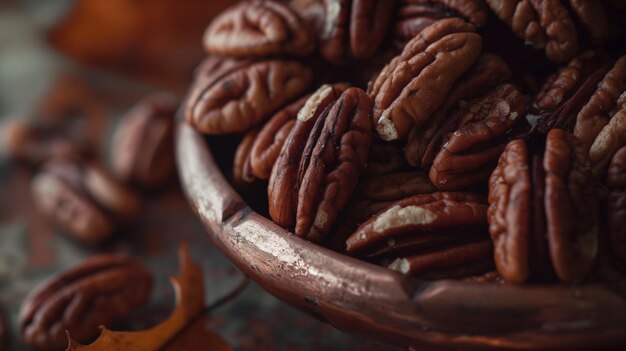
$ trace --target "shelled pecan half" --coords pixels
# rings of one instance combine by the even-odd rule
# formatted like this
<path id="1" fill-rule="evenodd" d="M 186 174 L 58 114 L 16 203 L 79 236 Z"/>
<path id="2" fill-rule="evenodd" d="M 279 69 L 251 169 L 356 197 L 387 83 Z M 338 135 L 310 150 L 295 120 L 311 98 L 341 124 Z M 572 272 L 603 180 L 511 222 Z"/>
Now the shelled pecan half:
<path id="1" fill-rule="evenodd" d="M 557 62 L 567 61 L 576 53 L 579 47 L 579 40 L 574 21 L 570 13 L 559 0 L 485 0 L 498 17 L 508 25 L 516 35 L 524 40 L 526 44 L 536 48 L 544 48 L 548 58 Z"/>
<path id="2" fill-rule="evenodd" d="M 271 171 L 286 140 L 297 119 L 297 115 L 308 99 L 310 95 L 307 95 L 287 106 L 273 116 L 271 119 L 266 122 L 259 132 L 251 149 L 250 161 L 252 173 L 259 179 L 269 179 Z"/>
<path id="3" fill-rule="evenodd" d="M 265 119 L 291 101 L 300 96 L 309 88 L 313 78 L 313 71 L 307 66 L 294 60 L 278 59 L 254 62 L 227 59 L 211 58 L 201 66 L 186 105 L 186 119 L 195 129 L 208 134 L 221 134 L 245 131 Z"/>
<path id="4" fill-rule="evenodd" d="M 173 177 L 174 169 L 174 157 L 173 134 L 175 115 L 178 106 L 178 102 L 174 97 L 167 94 L 155 94 L 142 99 L 122 120 L 116 129 L 111 146 L 111 162 L 112 170 L 119 179 L 127 183 L 144 187 L 154 187 L 162 184 Z"/>
<path id="5" fill-rule="evenodd" d="M 239 144 L 236 150 L 233 162 L 233 179 L 238 186 L 243 186 L 247 184 L 253 183 L 256 178 L 252 171 L 251 164 L 251 151 L 257 137 L 259 130 L 255 128 L 247 132 Z"/>
<path id="6" fill-rule="evenodd" d="M 515 135 L 515 129 L 524 118 L 526 110 L 526 103 L 523 94 L 510 84 L 503 84 L 484 96 L 473 101 L 452 115 L 448 119 L 441 127 L 431 142 L 425 153 L 424 159 L 428 162 L 434 157 L 429 173 L 431 181 L 440 189 L 451 190 L 460 190 L 487 180 L 507 142 Z"/>
<path id="7" fill-rule="evenodd" d="M 117 181 L 101 167 L 95 164 L 78 160 L 54 159 L 44 165 L 41 172 L 32 179 L 31 190 L 34 202 L 40 211 L 70 232 L 74 238 L 83 243 L 90 245 L 98 244 L 110 238 L 120 222 L 132 217 L 140 211 L 142 199 L 130 189 Z"/>
<path id="8" fill-rule="evenodd" d="M 494 255 L 498 272 L 508 282 L 521 283 L 531 279 L 550 279 L 555 276 L 562 281 L 569 282 L 580 280 L 590 271 L 597 255 L 598 245 L 598 203 L 596 187 L 591 174 L 587 152 L 574 136 L 560 129 L 553 129 L 548 133 L 544 151 L 537 139 L 527 143 L 520 139 L 509 142 L 489 180 L 489 216 L 490 232 L 494 242 Z"/>
<path id="9" fill-rule="evenodd" d="M 484 26 L 488 18 L 488 12 L 486 7 L 482 0 L 470 0 L 466 1 L 446 0 L 403 0 L 398 11 L 398 19 L 394 28 L 395 35 L 403 39 L 409 40 L 420 33 L 424 29 L 438 20 L 451 17 L 459 17 L 473 24 L 478 27 Z"/>
<path id="10" fill-rule="evenodd" d="M 346 250 L 349 254 L 376 260 L 385 259 L 393 259 L 390 267 L 403 273 L 434 278 L 446 277 L 450 278 L 480 273 L 481 268 L 486 272 L 492 261 L 492 247 L 487 232 L 487 206 L 482 196 L 468 193 L 444 193 L 411 196 L 391 204 L 361 225 L 346 241 Z"/>
<path id="11" fill-rule="evenodd" d="M 455 84 L 442 105 L 423 126 L 414 126 L 409 134 L 405 151 L 406 158 L 410 165 L 426 169 L 431 166 L 434 156 L 433 152 L 438 152 L 430 146 L 442 125 L 446 123 L 449 117 L 469 101 L 486 93 L 510 77 L 510 70 L 504 61 L 496 55 L 488 54 L 482 54 L 474 66 L 467 71 Z M 425 154 L 430 149 L 429 155 Z"/>
<path id="12" fill-rule="evenodd" d="M 425 29 L 417 36 L 407 43 L 402 53 L 394 58 L 381 72 L 370 88 L 368 92 L 375 102 L 373 117 L 378 135 L 384 140 L 405 139 L 412 127 L 424 125 L 441 106 L 456 81 L 470 68 L 480 55 L 482 43 L 480 35 L 476 34 L 474 26 L 458 18 L 451 18 L 438 21 Z"/>
<path id="13" fill-rule="evenodd" d="M 86 344 L 94 340 L 100 333 L 100 326 L 109 326 L 113 323 L 127 318 L 130 312 L 147 302 L 152 288 L 152 276 L 144 265 L 130 257 L 111 255 L 99 255 L 87 259 L 77 266 L 43 283 L 30 294 L 23 303 L 20 313 L 20 329 L 24 340 L 29 346 L 41 351 L 54 351 L 67 349 L 68 339 L 66 332 L 70 333 L 73 340 Z"/>
<path id="14" fill-rule="evenodd" d="M 290 4 L 310 25 L 319 36 L 319 45 L 322 56 L 327 60 L 334 63 L 342 63 L 351 57 L 360 58 L 367 58 L 372 56 L 383 42 L 392 18 L 395 7 L 395 0 L 293 0 Z"/>
<path id="15" fill-rule="evenodd" d="M 28 123 L 16 120 L 9 123 L 3 126 L 0 137 L 0 148 L 5 149 L 9 157 L 16 160 L 32 166 L 38 166 L 53 158 L 65 158 L 88 157 L 93 154 L 93 145 L 72 133 L 72 121 L 62 121 L 67 123 L 52 124 L 40 123 Z"/>
<path id="16" fill-rule="evenodd" d="M 315 39 L 309 28 L 297 14 L 286 4 L 277 1 L 247 0 L 240 3 L 223 12 L 211 22 L 204 35 L 204 45 L 207 52 L 211 54 L 238 58 L 287 54 L 302 56 L 310 54 L 315 48 Z"/>
<path id="17" fill-rule="evenodd" d="M 363 222 L 392 203 L 407 197 L 416 195 L 432 193 L 436 191 L 435 187 L 430 181 L 427 174 L 421 171 L 403 171 L 399 172 L 389 173 L 372 176 L 367 176 L 359 182 L 354 196 L 346 207 L 342 213 L 342 226 L 351 233 Z"/>
<path id="18" fill-rule="evenodd" d="M 334 223 L 339 212 L 346 205 L 356 186 L 356 181 L 365 166 L 371 138 L 371 116 L 372 102 L 365 92 L 357 88 L 348 88 L 338 97 L 328 98 L 336 93 L 314 94 L 307 102 L 298 117 L 298 121 L 285 144 L 271 175 L 269 192 L 270 214 L 276 222 L 290 229 L 294 228 L 295 234 L 316 242 L 323 240 Z M 313 109 L 307 108 L 308 101 L 312 101 Z M 318 113 L 320 105 L 325 105 L 324 110 Z M 311 99 L 322 100 L 321 104 Z M 310 114 L 315 120 L 307 119 Z M 305 125 L 314 122 L 313 127 Z M 297 192 L 297 202 L 293 196 Z"/>
<path id="19" fill-rule="evenodd" d="M 612 160 L 608 172 L 607 183 L 610 190 L 608 201 L 609 237 L 612 251 L 617 258 L 626 264 L 626 226 L 624 225 L 626 222 L 626 147 L 622 147 L 615 155 Z"/>

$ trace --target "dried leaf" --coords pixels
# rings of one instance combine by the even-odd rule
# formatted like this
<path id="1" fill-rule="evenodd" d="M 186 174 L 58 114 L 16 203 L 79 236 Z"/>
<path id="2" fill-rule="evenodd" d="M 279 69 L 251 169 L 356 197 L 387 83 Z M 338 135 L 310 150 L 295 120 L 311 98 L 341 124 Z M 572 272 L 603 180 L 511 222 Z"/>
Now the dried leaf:
<path id="1" fill-rule="evenodd" d="M 112 331 L 103 327 L 101 335 L 90 345 L 82 345 L 72 340 L 69 334 L 70 344 L 67 351 L 156 351 L 168 346 L 167 350 L 175 350 L 182 349 L 177 346 L 179 339 L 189 342 L 189 333 L 204 326 L 206 319 L 203 315 L 205 305 L 204 296 L 203 271 L 201 267 L 191 259 L 187 245 L 183 244 L 179 250 L 181 270 L 180 276 L 170 278 L 176 294 L 176 308 L 171 316 L 166 321 L 147 330 L 132 332 L 124 332 Z M 199 349 L 219 351 L 219 350 L 232 350 L 218 335 L 202 328 L 201 335 L 194 336 L 194 340 L 198 341 L 202 338 L 201 344 L 193 347 Z M 190 347 L 185 350 L 195 350 Z M 205 348 L 210 344 L 212 348 Z"/>
<path id="2" fill-rule="evenodd" d="M 202 317 L 197 319 L 194 323 L 185 329 L 180 335 L 175 338 L 171 344 L 166 346 L 162 351 L 231 351 L 232 349 L 224 340 L 207 328 L 207 325 L 210 321 L 210 315 L 203 315 Z"/>
<path id="3" fill-rule="evenodd" d="M 161 0 L 79 0 L 71 2 L 73 7 L 64 16 L 48 33 L 48 39 L 54 48 L 88 66 L 123 75 L 128 78 L 144 81 L 181 92 L 185 92 L 191 72 L 204 55 L 201 43 L 204 30 L 213 17 L 232 4 L 233 0 L 189 0 L 183 1 Z"/>

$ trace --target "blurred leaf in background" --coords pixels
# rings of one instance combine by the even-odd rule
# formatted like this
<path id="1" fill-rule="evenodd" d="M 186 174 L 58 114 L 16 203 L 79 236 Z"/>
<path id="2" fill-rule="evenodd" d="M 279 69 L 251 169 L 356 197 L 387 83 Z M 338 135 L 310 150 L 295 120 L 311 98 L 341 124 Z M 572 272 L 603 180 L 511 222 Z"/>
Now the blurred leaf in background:
<path id="1" fill-rule="evenodd" d="M 77 0 L 72 9 L 59 24 L 53 27 L 48 34 L 48 40 L 56 49 L 88 66 L 104 69 L 130 78 L 145 81 L 178 92 L 184 91 L 191 77 L 192 71 L 204 55 L 201 43 L 202 34 L 212 18 L 223 9 L 237 1 L 231 0 L 105 0 Z"/>

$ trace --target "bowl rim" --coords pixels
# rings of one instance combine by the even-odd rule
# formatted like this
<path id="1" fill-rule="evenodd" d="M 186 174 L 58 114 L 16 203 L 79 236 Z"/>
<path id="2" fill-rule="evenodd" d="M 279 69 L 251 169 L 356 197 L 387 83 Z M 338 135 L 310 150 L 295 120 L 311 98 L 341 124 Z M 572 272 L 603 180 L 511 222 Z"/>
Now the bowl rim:
<path id="1" fill-rule="evenodd" d="M 195 130 L 179 116 L 176 123 L 175 152 L 180 181 L 191 208 L 202 223 L 214 244 L 240 269 L 272 295 L 349 333 L 408 347 L 428 345 L 451 347 L 529 349 L 554 349 L 626 345 L 626 283 L 577 285 L 527 286 L 476 283 L 447 280 L 423 281 L 330 250 L 297 237 L 252 210 L 226 180 L 214 160 L 205 136 Z"/>

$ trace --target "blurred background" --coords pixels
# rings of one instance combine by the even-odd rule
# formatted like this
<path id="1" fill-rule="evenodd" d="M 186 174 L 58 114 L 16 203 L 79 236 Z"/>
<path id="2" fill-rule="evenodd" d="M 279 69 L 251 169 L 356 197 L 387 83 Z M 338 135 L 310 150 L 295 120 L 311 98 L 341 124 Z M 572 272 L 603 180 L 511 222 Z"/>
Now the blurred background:
<path id="1" fill-rule="evenodd" d="M 0 128 L 4 128 L 10 120 L 53 123 L 70 118 L 97 149 L 95 157 L 107 160 L 111 132 L 122 115 L 141 97 L 156 91 L 167 91 L 183 97 L 195 67 L 204 55 L 201 45 L 201 35 L 213 15 L 234 2 L 223 0 L 0 0 Z M 18 311 L 26 295 L 40 282 L 97 252 L 123 252 L 138 257 L 150 267 L 157 283 L 150 306 L 136 313 L 123 327 L 129 329 L 144 328 L 165 319 L 173 308 L 174 296 L 166 275 L 177 273 L 177 246 L 182 239 L 191 242 L 192 255 L 205 269 L 208 304 L 234 288 L 243 277 L 210 242 L 188 207 L 175 179 L 162 189 L 146 194 L 146 205 L 139 219 L 106 244 L 96 248 L 81 245 L 47 221 L 34 209 L 30 194 L 30 180 L 36 169 L 12 162 L 3 148 L 0 152 L 0 311 L 6 325 L 9 342 L 4 349 L 25 351 L 17 330 Z M 238 297 L 215 310 L 209 328 L 226 338 L 235 350 L 381 350 L 386 348 L 345 334 L 288 307 L 251 282 Z"/>

